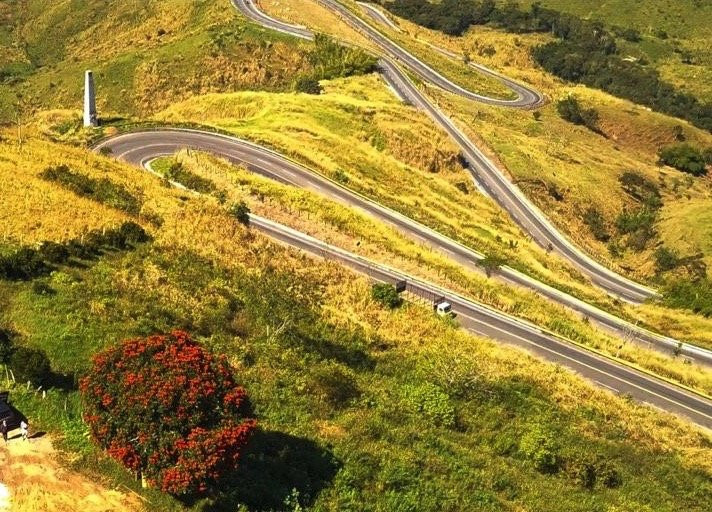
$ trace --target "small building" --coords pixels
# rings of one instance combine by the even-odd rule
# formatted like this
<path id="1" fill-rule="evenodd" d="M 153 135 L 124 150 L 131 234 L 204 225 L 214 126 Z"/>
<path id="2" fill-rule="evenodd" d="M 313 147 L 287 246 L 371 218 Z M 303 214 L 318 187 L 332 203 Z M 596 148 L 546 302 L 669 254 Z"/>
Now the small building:
<path id="1" fill-rule="evenodd" d="M 7 422 L 8 431 L 14 430 L 20 427 L 20 423 L 22 420 L 26 420 L 25 416 L 12 405 L 9 400 L 9 391 L 0 392 L 0 424 L 3 420 Z"/>

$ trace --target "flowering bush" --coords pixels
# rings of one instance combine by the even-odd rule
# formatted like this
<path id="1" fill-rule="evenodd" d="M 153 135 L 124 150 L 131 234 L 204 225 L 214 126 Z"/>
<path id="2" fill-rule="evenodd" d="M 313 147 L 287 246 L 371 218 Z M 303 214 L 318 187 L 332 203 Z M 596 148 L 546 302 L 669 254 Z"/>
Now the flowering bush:
<path id="1" fill-rule="evenodd" d="M 207 490 L 209 485 L 226 472 L 235 468 L 245 445 L 256 427 L 256 421 L 250 417 L 248 400 L 245 390 L 236 385 L 226 358 L 214 358 L 184 332 L 175 331 L 168 335 L 157 335 L 142 339 L 128 340 L 95 356 L 91 371 L 80 383 L 86 421 L 96 442 L 114 458 L 128 468 L 144 475 L 149 482 L 164 491 L 176 495 L 201 493 Z"/>

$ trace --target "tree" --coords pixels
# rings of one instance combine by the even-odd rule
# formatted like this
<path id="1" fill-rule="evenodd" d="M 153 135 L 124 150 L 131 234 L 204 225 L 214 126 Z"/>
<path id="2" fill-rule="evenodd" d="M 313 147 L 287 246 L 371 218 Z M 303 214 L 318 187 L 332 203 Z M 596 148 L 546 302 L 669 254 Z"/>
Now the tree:
<path id="1" fill-rule="evenodd" d="M 673 167 L 679 170 L 696 176 L 700 176 L 706 174 L 706 164 L 704 155 L 700 150 L 689 144 L 684 143 L 669 146 L 662 148 L 659 152 L 660 163 Z"/>
<path id="2" fill-rule="evenodd" d="M 43 385 L 51 374 L 51 368 L 49 360 L 43 351 L 22 346 L 14 348 L 9 358 L 9 366 L 12 370 L 17 381 L 21 382 L 25 382 L 29 381 L 35 385 Z"/>
<path id="3" fill-rule="evenodd" d="M 80 382 L 85 418 L 93 438 L 112 457 L 129 469 L 145 476 L 149 483 L 166 492 L 176 495 L 193 495 L 203 493 L 222 476 L 235 469 L 245 446 L 256 427 L 256 421 L 252 419 L 246 391 L 236 383 L 226 358 L 215 358 L 183 331 L 175 331 L 168 335 L 156 335 L 143 339 L 128 340 L 95 356 L 91 370 Z"/>
<path id="4" fill-rule="evenodd" d="M 596 133 L 600 132 L 598 127 L 599 113 L 594 109 L 586 109 L 581 106 L 576 97 L 569 96 L 557 102 L 557 111 L 562 118 L 574 124 L 585 126 Z"/>
<path id="5" fill-rule="evenodd" d="M 372 290 L 371 294 L 373 299 L 390 309 L 394 309 L 400 306 L 403 301 L 393 285 L 385 283 L 377 283 L 372 286 Z"/>
<path id="6" fill-rule="evenodd" d="M 232 205 L 230 209 L 230 213 L 237 221 L 246 226 L 249 225 L 250 219 L 250 210 L 248 206 L 244 201 L 240 201 L 240 202 Z"/>
<path id="7" fill-rule="evenodd" d="M 656 250 L 654 254 L 655 260 L 655 264 L 658 271 L 661 272 L 672 270 L 678 266 L 679 262 L 679 258 L 676 252 L 665 247 L 661 246 Z"/>

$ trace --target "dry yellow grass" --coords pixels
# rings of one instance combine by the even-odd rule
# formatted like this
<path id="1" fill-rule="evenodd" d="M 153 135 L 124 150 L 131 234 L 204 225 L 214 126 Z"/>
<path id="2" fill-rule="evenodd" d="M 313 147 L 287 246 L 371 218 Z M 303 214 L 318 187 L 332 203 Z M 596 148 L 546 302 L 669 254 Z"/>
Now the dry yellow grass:
<path id="1" fill-rule="evenodd" d="M 475 272 L 467 270 L 449 260 L 447 256 L 416 243 L 389 227 L 356 210 L 349 209 L 318 194 L 275 183 L 207 155 L 182 152 L 176 157 L 185 168 L 212 181 L 226 193 L 230 202 L 246 201 L 254 212 L 342 248 L 452 289 L 498 309 L 542 326 L 585 345 L 638 365 L 651 371 L 712 394 L 712 372 L 707 370 L 629 343 L 620 350 L 621 340 L 596 329 L 576 315 L 541 298 L 533 293 L 504 285 Z"/>
<path id="2" fill-rule="evenodd" d="M 65 163 L 73 167 L 83 169 L 94 164 L 93 157 L 84 150 L 65 148 L 60 152 L 42 141 L 31 139 L 21 147 L 13 143 L 0 144 L 0 191 L 0 236 L 3 241 L 21 244 L 32 244 L 48 239 L 66 239 L 78 237 L 89 230 L 118 224 L 127 218 L 124 214 L 62 189 L 39 178 L 38 174 L 48 167 Z M 68 216 L 67 207 L 71 206 L 72 213 Z"/>
<path id="3" fill-rule="evenodd" d="M 327 34 L 342 40 L 347 41 L 365 48 L 375 49 L 372 43 L 346 24 L 335 14 L 312 0 L 258 0 L 258 4 L 263 11 L 278 19 L 309 28 L 317 32 Z"/>

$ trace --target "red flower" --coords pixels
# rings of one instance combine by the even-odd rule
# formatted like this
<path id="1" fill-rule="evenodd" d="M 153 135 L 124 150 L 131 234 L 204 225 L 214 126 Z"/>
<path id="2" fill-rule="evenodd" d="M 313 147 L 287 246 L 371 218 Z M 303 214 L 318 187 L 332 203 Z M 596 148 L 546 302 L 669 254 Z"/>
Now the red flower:
<path id="1" fill-rule="evenodd" d="M 256 426 L 256 421 L 246 416 L 249 410 L 247 392 L 236 384 L 225 358 L 215 358 L 183 331 L 175 331 L 168 335 L 159 335 L 127 341 L 94 357 L 92 371 L 79 382 L 84 404 L 84 417 L 96 442 L 115 459 L 133 471 L 140 471 L 157 487 L 173 494 L 199 493 L 206 491 L 209 485 L 227 471 L 233 469 Z"/>

